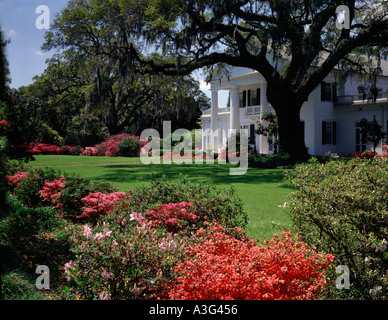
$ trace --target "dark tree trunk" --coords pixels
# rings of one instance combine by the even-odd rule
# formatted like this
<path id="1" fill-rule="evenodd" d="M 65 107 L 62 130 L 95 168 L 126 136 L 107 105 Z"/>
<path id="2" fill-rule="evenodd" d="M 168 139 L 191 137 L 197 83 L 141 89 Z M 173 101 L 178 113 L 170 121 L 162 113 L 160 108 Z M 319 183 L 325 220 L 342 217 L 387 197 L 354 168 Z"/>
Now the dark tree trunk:
<path id="1" fill-rule="evenodd" d="M 303 125 L 300 120 L 300 111 L 303 104 L 303 99 L 296 99 L 294 95 L 286 88 L 277 88 L 273 86 L 272 87 L 268 86 L 267 93 L 268 100 L 276 112 L 278 119 L 279 147 L 279 154 L 285 153 L 289 154 L 292 159 L 296 161 L 306 161 L 309 157 L 307 149 L 305 145 Z"/>

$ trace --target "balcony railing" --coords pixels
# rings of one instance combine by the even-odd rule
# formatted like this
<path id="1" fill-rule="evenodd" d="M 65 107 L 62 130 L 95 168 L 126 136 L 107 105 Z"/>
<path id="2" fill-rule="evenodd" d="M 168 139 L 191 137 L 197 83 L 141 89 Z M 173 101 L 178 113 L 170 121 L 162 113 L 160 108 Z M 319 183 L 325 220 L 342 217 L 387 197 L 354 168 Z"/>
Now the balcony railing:
<path id="1" fill-rule="evenodd" d="M 259 115 L 261 111 L 261 106 L 247 106 L 245 112 L 246 117 L 248 115 Z"/>
<path id="2" fill-rule="evenodd" d="M 224 108 L 219 108 L 218 110 L 218 114 L 223 113 L 230 112 L 230 108 L 226 107 Z M 208 109 L 204 111 L 203 110 L 203 115 L 210 115 L 211 113 L 211 109 L 212 108 Z"/>
<path id="3" fill-rule="evenodd" d="M 338 96 L 337 99 L 336 105 L 344 105 L 359 104 L 372 103 L 373 101 L 373 97 L 369 95 L 364 96 L 361 92 L 361 94 L 346 95 L 342 96 Z M 388 92 L 381 92 L 377 94 L 376 99 L 376 103 L 388 102 Z"/>
<path id="4" fill-rule="evenodd" d="M 261 107 L 256 105 L 257 106 L 248 106 L 244 108 L 245 110 L 245 115 L 259 115 L 261 111 Z M 218 114 L 231 112 L 230 111 L 230 108 L 226 107 L 227 108 L 219 108 L 218 110 Z M 211 113 L 211 108 L 204 111 L 203 110 L 203 115 L 210 115 Z"/>

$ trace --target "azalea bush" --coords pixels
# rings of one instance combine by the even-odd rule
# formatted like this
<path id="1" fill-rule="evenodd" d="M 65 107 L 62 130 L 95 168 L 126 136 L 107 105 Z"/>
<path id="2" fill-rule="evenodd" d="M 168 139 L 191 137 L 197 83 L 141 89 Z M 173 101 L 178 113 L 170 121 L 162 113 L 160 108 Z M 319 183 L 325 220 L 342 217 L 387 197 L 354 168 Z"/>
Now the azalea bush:
<path id="1" fill-rule="evenodd" d="M 388 145 L 384 145 L 383 148 L 382 156 L 384 157 L 388 157 Z"/>
<path id="2" fill-rule="evenodd" d="M 369 151 L 365 150 L 366 151 L 358 151 L 353 157 L 355 158 L 370 159 L 374 158 L 377 154 L 377 153 L 373 151 Z"/>
<path id="3" fill-rule="evenodd" d="M 55 208 L 59 208 L 63 205 L 62 204 L 58 199 L 59 198 L 61 194 L 61 190 L 65 188 L 66 181 L 64 176 L 63 175 L 59 177 L 61 178 L 55 180 L 51 182 L 46 181 L 43 186 L 42 190 L 39 191 L 40 196 L 42 197 L 42 201 L 51 202 L 49 203 L 55 204 Z"/>
<path id="4" fill-rule="evenodd" d="M 44 155 L 53 155 L 60 154 L 60 149 L 58 146 L 42 143 L 30 143 L 29 146 L 29 152 L 35 155 L 41 154 Z"/>
<path id="5" fill-rule="evenodd" d="M 82 156 L 96 156 L 100 155 L 99 150 L 97 148 L 93 147 L 86 147 L 81 149 L 80 154 Z"/>
<path id="6" fill-rule="evenodd" d="M 29 173 L 27 172 L 17 172 L 13 175 L 10 175 L 6 176 L 7 181 L 8 185 L 13 186 L 11 187 L 16 187 L 20 184 L 23 179 L 27 177 Z"/>
<path id="7" fill-rule="evenodd" d="M 343 290 L 343 294 L 348 298 L 369 299 L 379 297 L 387 297 L 388 261 L 387 243 L 388 237 L 388 158 L 376 157 L 372 161 L 367 159 L 355 158 L 346 163 L 338 161 L 330 161 L 323 165 L 313 159 L 309 163 L 297 166 L 295 170 L 286 171 L 291 185 L 297 190 L 290 195 L 291 200 L 288 211 L 298 232 L 307 243 L 335 256 L 337 264 L 346 265 L 350 272 L 351 286 L 350 290 Z M 373 292 L 379 292 L 378 294 L 372 295 Z"/>
<path id="8" fill-rule="evenodd" d="M 90 193 L 85 197 L 80 200 L 85 204 L 82 208 L 83 211 L 81 215 L 77 216 L 77 218 L 97 218 L 101 216 L 104 216 L 111 213 L 116 206 L 117 208 L 118 202 L 128 197 L 127 193 L 123 192 L 114 192 L 109 194 L 105 194 L 101 192 L 94 193 Z"/>
<path id="9" fill-rule="evenodd" d="M 85 225 L 76 229 L 72 238 L 72 251 L 75 257 L 64 265 L 64 270 L 68 283 L 62 292 L 62 299 L 100 299 L 104 300 L 111 299 L 119 300 L 138 299 L 148 299 L 153 298 L 161 292 L 163 286 L 174 278 L 174 270 L 181 260 L 182 254 L 182 244 L 184 240 L 163 231 L 154 228 L 150 223 L 140 222 L 137 215 L 133 215 L 133 219 L 123 217 L 122 215 L 110 214 L 94 227 Z"/>
<path id="10" fill-rule="evenodd" d="M 171 203 L 178 204 L 184 202 L 193 204 L 193 207 L 189 210 L 199 217 L 196 221 L 197 229 L 205 222 L 214 220 L 228 228 L 238 227 L 242 228 L 246 227 L 248 218 L 242 200 L 236 195 L 233 187 L 225 189 L 219 188 L 211 184 L 202 182 L 196 183 L 189 183 L 183 176 L 180 181 L 169 183 L 165 179 L 157 180 L 152 179 L 148 186 L 140 186 L 131 191 L 131 200 L 124 201 L 122 211 L 131 213 L 131 210 L 144 213 L 148 210 L 152 210 L 161 204 L 167 204 Z"/>
<path id="11" fill-rule="evenodd" d="M 60 205 L 59 211 L 63 214 L 64 218 L 71 220 L 75 222 L 80 222 L 80 217 L 83 217 L 85 204 L 82 199 L 93 193 L 99 193 L 108 194 L 118 192 L 118 189 L 113 187 L 107 182 L 91 182 L 90 179 L 73 176 L 66 176 L 66 183 L 59 196 L 56 200 Z"/>
<path id="12" fill-rule="evenodd" d="M 185 248 L 185 259 L 175 270 L 177 277 L 174 283 L 165 287 L 165 291 L 161 294 L 161 298 L 184 300 L 245 300 L 310 299 L 316 299 L 326 284 L 325 271 L 334 260 L 333 255 L 324 255 L 308 248 L 303 242 L 293 240 L 290 232 L 283 232 L 281 236 L 275 235 L 271 241 L 266 241 L 264 245 L 257 245 L 253 240 L 248 238 L 238 239 L 223 232 L 222 226 L 214 225 L 207 229 L 197 231 L 197 241 Z"/>
<path id="13" fill-rule="evenodd" d="M 169 232 L 176 233 L 185 229 L 189 229 L 190 227 L 195 225 L 199 217 L 193 212 L 193 203 L 182 202 L 175 204 L 171 203 L 167 204 L 162 204 L 152 210 L 148 210 L 146 216 L 147 220 L 150 221 L 153 226 L 160 228 L 165 228 Z"/>
<path id="14" fill-rule="evenodd" d="M 60 154 L 67 155 L 79 155 L 81 151 L 81 147 L 79 146 L 74 146 L 76 145 L 71 146 L 67 145 L 64 145 L 60 147 Z"/>
<path id="15" fill-rule="evenodd" d="M 29 169 L 28 174 L 22 173 L 16 173 L 16 176 L 23 177 L 19 181 L 16 187 L 11 187 L 10 191 L 27 207 L 35 207 L 52 205 L 51 202 L 42 202 L 42 198 L 40 192 L 43 188 L 46 182 L 51 182 L 55 180 L 60 179 L 61 173 L 52 169 L 44 169 L 39 168 L 35 169 Z"/>

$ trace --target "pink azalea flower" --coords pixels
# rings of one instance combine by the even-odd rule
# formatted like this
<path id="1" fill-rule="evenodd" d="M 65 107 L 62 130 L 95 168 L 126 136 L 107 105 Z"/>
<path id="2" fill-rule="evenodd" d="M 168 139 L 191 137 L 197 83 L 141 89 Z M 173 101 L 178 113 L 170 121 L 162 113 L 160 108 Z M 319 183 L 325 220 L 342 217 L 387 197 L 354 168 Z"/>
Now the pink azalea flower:
<path id="1" fill-rule="evenodd" d="M 101 292 L 99 295 L 100 300 L 109 300 L 110 296 L 111 296 L 110 294 L 105 292 Z"/>
<path id="2" fill-rule="evenodd" d="M 135 220 L 139 222 L 143 221 L 144 218 L 141 213 L 136 212 L 132 212 L 130 215 L 130 219 L 131 221 Z"/>
<path id="3" fill-rule="evenodd" d="M 92 229 L 87 225 L 85 225 L 84 228 L 84 234 L 88 240 L 89 239 L 92 237 Z"/>
<path id="4" fill-rule="evenodd" d="M 104 270 L 101 275 L 101 276 L 103 279 L 107 279 L 112 278 L 113 274 L 110 272 L 106 272 L 108 271 Z"/>

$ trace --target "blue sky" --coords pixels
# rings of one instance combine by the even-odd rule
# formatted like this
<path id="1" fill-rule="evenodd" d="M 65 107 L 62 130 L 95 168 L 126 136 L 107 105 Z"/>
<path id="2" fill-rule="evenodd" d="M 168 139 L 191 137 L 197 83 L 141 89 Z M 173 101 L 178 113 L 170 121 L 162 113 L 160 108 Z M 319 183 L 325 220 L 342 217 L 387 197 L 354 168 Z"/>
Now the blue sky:
<path id="1" fill-rule="evenodd" d="M 55 13 L 58 12 L 66 6 L 68 0 L 0 0 L 0 23 L 5 39 L 10 39 L 11 43 L 6 48 L 6 53 L 10 68 L 12 81 L 11 87 L 16 88 L 32 83 L 32 79 L 35 75 L 39 75 L 44 71 L 46 59 L 50 57 L 53 53 L 42 53 L 41 48 L 44 41 L 45 28 L 40 30 L 36 27 L 36 21 L 41 14 L 35 13 L 36 9 L 39 5 L 46 5 L 50 10 L 50 21 L 53 21 Z"/>
<path id="2" fill-rule="evenodd" d="M 0 23 L 5 39 L 10 39 L 11 43 L 6 48 L 6 53 L 10 68 L 12 82 L 11 83 L 11 88 L 17 88 L 28 85 L 33 82 L 32 78 L 36 75 L 40 75 L 46 67 L 45 62 L 47 58 L 51 57 L 54 52 L 42 52 L 41 47 L 44 42 L 44 35 L 47 30 L 36 28 L 36 22 L 40 17 L 42 13 L 36 13 L 37 6 L 44 5 L 48 7 L 50 15 L 50 23 L 52 23 L 56 15 L 65 7 L 69 0 L 0 0 Z M 219 94 L 219 107 L 224 107 L 227 99 L 227 94 Z M 201 82 L 201 87 L 206 94 L 210 97 L 210 90 L 208 90 L 203 82 Z M 201 73 L 198 71 L 192 75 L 199 80 L 202 78 Z"/>

